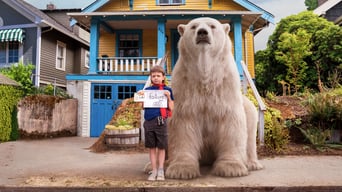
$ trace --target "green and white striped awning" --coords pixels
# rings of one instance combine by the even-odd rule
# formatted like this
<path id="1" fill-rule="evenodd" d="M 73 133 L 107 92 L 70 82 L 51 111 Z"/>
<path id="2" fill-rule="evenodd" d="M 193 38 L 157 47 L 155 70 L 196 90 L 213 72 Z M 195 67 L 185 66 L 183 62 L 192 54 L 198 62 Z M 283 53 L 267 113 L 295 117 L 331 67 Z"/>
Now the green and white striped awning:
<path id="1" fill-rule="evenodd" d="M 22 43 L 25 36 L 24 30 L 19 28 L 15 28 L 17 29 L 12 29 L 0 30 L 0 42 L 7 42 L 16 41 Z"/>

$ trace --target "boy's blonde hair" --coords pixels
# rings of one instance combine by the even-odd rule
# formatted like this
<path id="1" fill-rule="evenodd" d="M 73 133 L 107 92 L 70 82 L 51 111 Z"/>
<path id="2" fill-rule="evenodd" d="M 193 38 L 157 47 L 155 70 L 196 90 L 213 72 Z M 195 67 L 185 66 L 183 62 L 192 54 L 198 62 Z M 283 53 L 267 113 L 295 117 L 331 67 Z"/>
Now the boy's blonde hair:
<path id="1" fill-rule="evenodd" d="M 164 68 L 158 65 L 156 65 L 154 66 L 150 69 L 150 75 L 153 73 L 158 72 L 162 73 L 165 77 L 165 70 L 163 69 Z"/>
<path id="2" fill-rule="evenodd" d="M 150 75 L 153 73 L 158 72 L 162 73 L 164 77 L 166 74 L 164 68 L 158 65 L 153 66 L 150 70 Z M 168 85 L 168 81 L 166 77 L 165 78 L 162 83 L 166 85 Z M 152 79 L 151 80 L 151 84 L 153 84 Z"/>

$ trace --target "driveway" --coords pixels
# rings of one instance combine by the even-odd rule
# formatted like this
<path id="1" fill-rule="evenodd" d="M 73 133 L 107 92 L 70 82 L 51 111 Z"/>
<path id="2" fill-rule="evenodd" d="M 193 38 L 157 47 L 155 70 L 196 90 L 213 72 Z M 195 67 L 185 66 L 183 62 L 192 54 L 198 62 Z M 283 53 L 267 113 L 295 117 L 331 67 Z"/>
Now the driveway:
<path id="1" fill-rule="evenodd" d="M 148 161 L 148 153 L 118 151 L 114 151 L 103 153 L 96 153 L 90 152 L 87 148 L 91 146 L 98 138 L 68 137 L 64 138 L 38 140 L 23 140 L 12 142 L 0 143 L 0 192 L 15 187 L 88 187 L 110 187 L 185 187 L 216 188 L 229 188 L 233 187 L 243 188 L 250 187 L 254 188 L 271 187 L 316 187 L 326 189 L 342 190 L 342 156 L 290 156 L 261 159 L 261 163 L 265 166 L 265 169 L 251 172 L 250 175 L 243 177 L 225 178 L 213 176 L 209 174 L 209 167 L 204 167 L 201 169 L 202 177 L 191 180 L 168 180 L 160 182 L 150 182 L 146 181 L 147 177 L 143 171 L 144 166 Z"/>

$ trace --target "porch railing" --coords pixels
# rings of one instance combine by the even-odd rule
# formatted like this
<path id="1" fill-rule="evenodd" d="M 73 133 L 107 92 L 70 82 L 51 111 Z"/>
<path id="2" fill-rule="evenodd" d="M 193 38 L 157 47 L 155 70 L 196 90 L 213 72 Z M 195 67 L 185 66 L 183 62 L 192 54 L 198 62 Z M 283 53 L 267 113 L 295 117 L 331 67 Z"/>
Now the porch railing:
<path id="1" fill-rule="evenodd" d="M 120 73 L 141 72 L 149 72 L 151 68 L 152 67 L 156 65 L 157 63 L 158 58 L 156 57 L 100 57 L 96 60 L 98 60 L 97 72 L 100 73 Z"/>
<path id="2" fill-rule="evenodd" d="M 244 62 L 245 61 L 241 61 L 241 65 L 243 70 L 243 74 L 244 76 L 242 84 L 243 90 L 245 93 L 246 95 L 247 91 L 247 85 L 248 83 L 258 103 L 259 120 L 258 123 L 258 136 L 260 144 L 263 145 L 264 143 L 264 114 L 267 108 L 258 92 L 253 80 L 252 79 L 249 72 L 247 67 Z"/>

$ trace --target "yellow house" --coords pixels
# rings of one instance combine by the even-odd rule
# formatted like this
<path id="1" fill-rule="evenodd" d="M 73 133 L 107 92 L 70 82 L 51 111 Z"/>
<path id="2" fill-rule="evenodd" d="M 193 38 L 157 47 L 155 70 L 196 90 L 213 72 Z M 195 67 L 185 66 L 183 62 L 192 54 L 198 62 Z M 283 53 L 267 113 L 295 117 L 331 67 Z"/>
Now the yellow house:
<path id="1" fill-rule="evenodd" d="M 245 62 L 252 77 L 254 77 L 254 35 L 270 23 L 273 23 L 273 15 L 247 0 L 127 0 L 97 0 L 86 8 L 80 13 L 71 13 L 67 14 L 73 19 L 72 23 L 81 26 L 90 31 L 90 54 L 89 71 L 87 75 L 68 75 L 67 79 L 69 83 L 68 89 L 75 92 L 81 103 L 81 109 L 80 122 L 83 122 L 79 131 L 81 136 L 99 136 L 102 131 L 123 99 L 130 98 L 138 90 L 143 88 L 149 73 L 149 69 L 165 56 L 166 60 L 164 66 L 170 76 L 178 57 L 177 43 L 180 38 L 176 28 L 180 24 L 186 24 L 192 19 L 199 17 L 212 17 L 223 23 L 229 23 L 231 27 L 230 37 L 233 43 L 234 56 L 242 77 L 242 70 L 240 60 Z"/>

